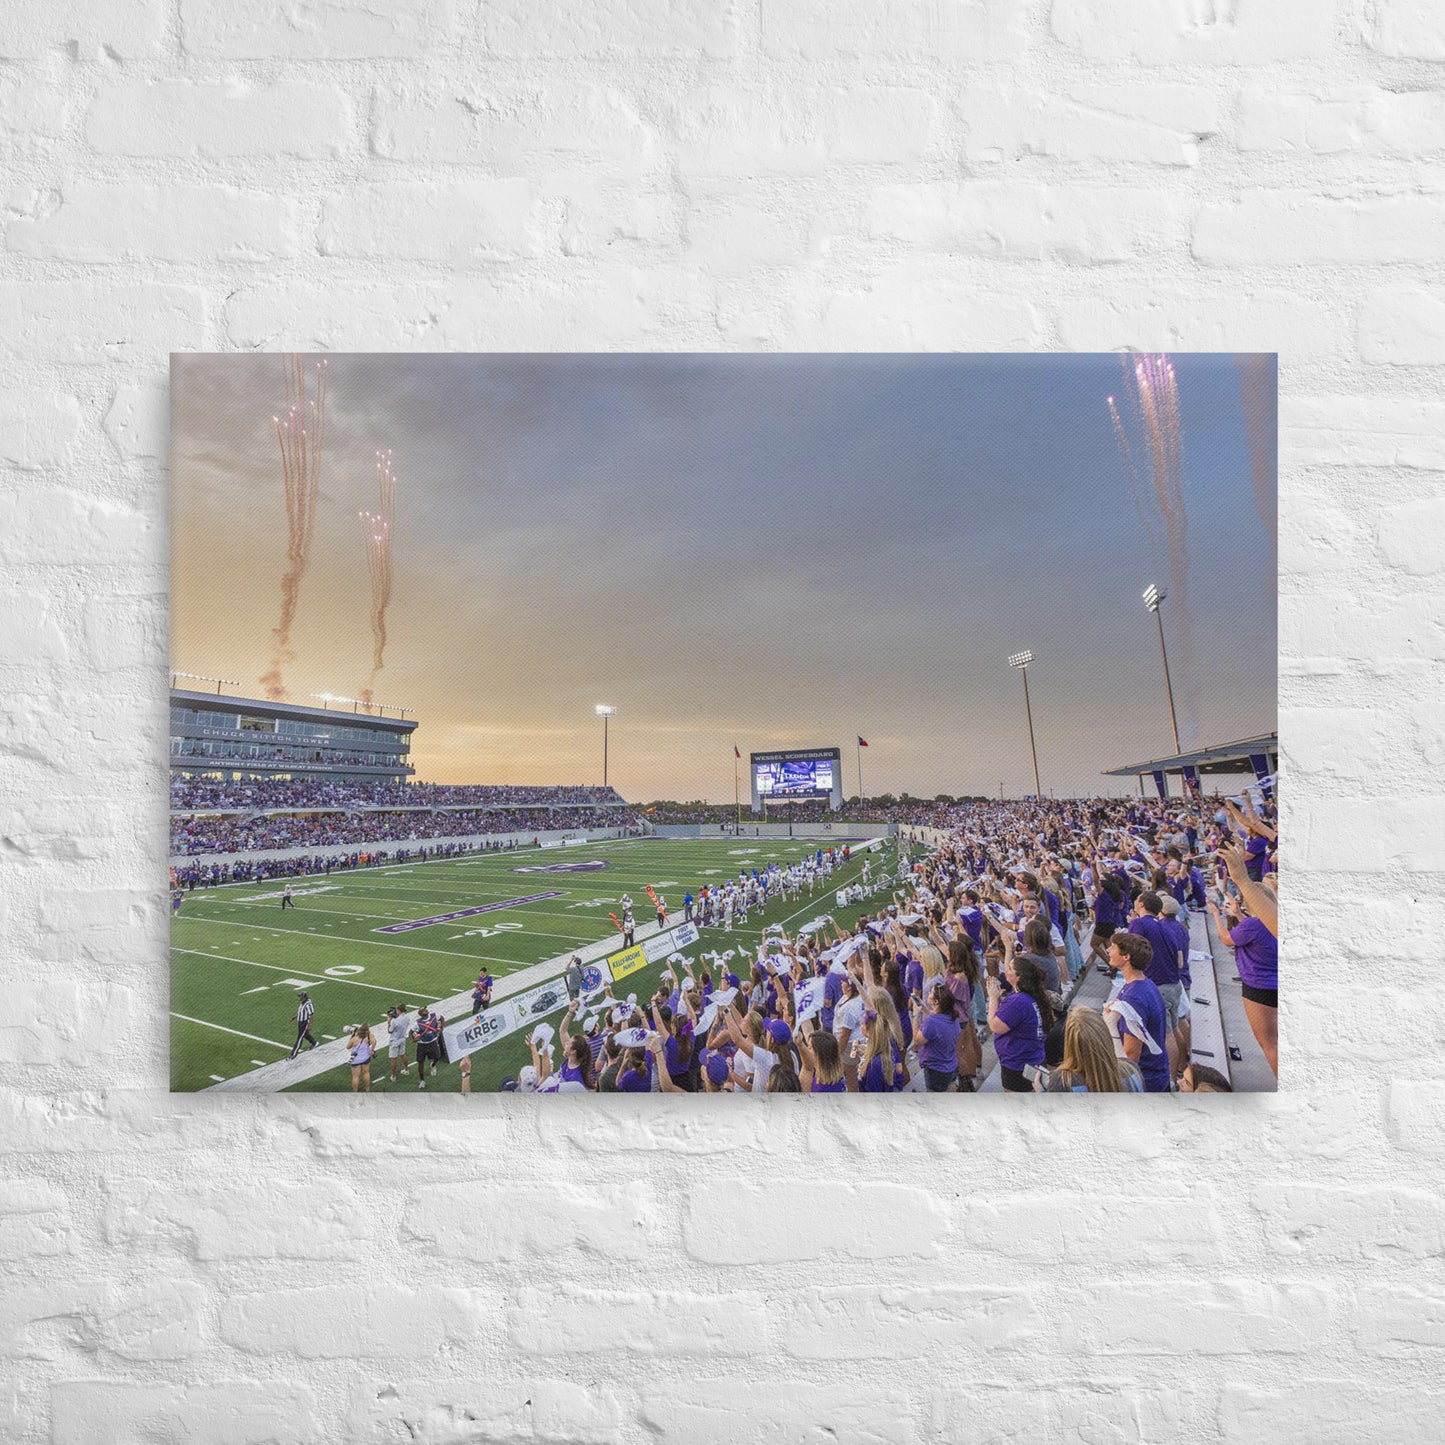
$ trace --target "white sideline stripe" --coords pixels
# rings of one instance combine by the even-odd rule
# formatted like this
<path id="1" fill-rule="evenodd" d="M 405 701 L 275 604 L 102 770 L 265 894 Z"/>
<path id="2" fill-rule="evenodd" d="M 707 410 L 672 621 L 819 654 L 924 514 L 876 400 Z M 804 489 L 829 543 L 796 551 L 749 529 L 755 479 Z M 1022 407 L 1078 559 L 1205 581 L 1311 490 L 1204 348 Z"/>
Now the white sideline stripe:
<path id="1" fill-rule="evenodd" d="M 451 958 L 458 958 L 473 962 L 480 958 L 498 962 L 511 963 L 513 959 L 491 955 L 425 948 L 413 945 L 391 943 L 366 938 L 358 946 L 398 948 L 405 951 L 430 953 Z M 292 936 L 305 937 L 314 936 L 314 929 L 305 930 L 275 927 L 247 922 L 244 927 L 263 927 L 264 931 L 281 932 Z M 187 922 L 212 926 L 234 928 L 239 925 L 225 920 L 193 917 Z"/>
<path id="2" fill-rule="evenodd" d="M 316 969 L 306 968 L 295 969 L 262 963 L 253 960 L 189 949 L 174 947 L 172 952 L 217 959 L 287 973 L 317 973 Z M 350 977 L 326 976 L 304 980 L 313 986 L 323 983 L 341 983 L 395 994 L 397 990 L 387 986 L 362 983 Z M 424 998 L 429 1002 L 437 1000 L 432 996 L 412 993 L 413 997 Z M 260 990 L 249 990 L 245 992 L 255 992 Z"/>
<path id="3" fill-rule="evenodd" d="M 291 1046 L 269 1039 L 232 1029 L 219 1025 L 180 1014 L 172 1011 L 170 1016 L 205 1027 L 266 1044 L 288 1052 Z"/>
<path id="4" fill-rule="evenodd" d="M 212 1085 L 210 1089 L 220 1092 L 278 1092 L 346 1064 L 347 1051 L 344 1039 L 333 1043 L 325 1043 L 304 1053 Z M 587 964 L 619 950 L 622 935 L 615 933 L 601 940 L 536 963 L 499 979 L 493 992 L 494 1002 L 554 979 L 574 952 Z M 470 988 L 463 992 L 435 1002 L 445 1022 L 472 1015 Z M 655 921 L 638 926 L 635 936 L 639 941 L 662 931 Z M 779 920 L 785 925 L 816 908 L 811 900 Z M 385 1034 L 385 1019 L 374 1023 L 373 1030 Z M 475 960 L 487 955 L 459 955 Z M 423 949 L 414 951 L 437 952 Z"/>

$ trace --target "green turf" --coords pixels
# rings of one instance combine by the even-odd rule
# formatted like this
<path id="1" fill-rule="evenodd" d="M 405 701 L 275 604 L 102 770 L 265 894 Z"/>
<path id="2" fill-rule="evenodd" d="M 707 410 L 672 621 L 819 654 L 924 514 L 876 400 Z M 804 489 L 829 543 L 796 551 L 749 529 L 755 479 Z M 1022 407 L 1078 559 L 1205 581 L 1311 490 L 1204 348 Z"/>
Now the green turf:
<path id="1" fill-rule="evenodd" d="M 483 855 L 293 880 L 296 908 L 280 910 L 278 881 L 190 892 L 172 926 L 172 1090 L 197 1090 L 286 1056 L 293 1038 L 297 988 L 308 988 L 317 1009 L 312 1031 L 320 1041 L 360 1019 L 375 1026 L 392 1003 L 431 1001 L 469 990 L 483 962 L 497 979 L 600 940 L 614 932 L 608 915 L 624 892 L 631 894 L 639 924 L 652 920 L 645 889 L 650 884 L 668 897 L 672 923 L 682 922 L 682 894 L 775 859 L 785 863 L 823 846 L 819 841 L 731 838 L 606 842 L 589 846 Z M 707 930 L 691 953 L 755 944 L 768 922 L 792 927 L 835 908 L 834 889 L 855 880 L 862 863 L 857 858 L 811 897 L 774 901 L 742 931 Z M 472 1089 L 487 1092 L 529 1060 L 524 1030 L 473 1055 Z M 546 892 L 562 896 L 397 935 L 380 935 L 373 930 L 393 923 Z M 664 967 L 661 961 L 618 983 L 619 994 L 651 995 Z M 609 865 L 595 873 L 516 873 L 517 867 L 602 859 Z M 295 1087 L 299 1090 L 349 1090 L 349 1072 L 343 1065 Z M 373 1072 L 374 1090 L 416 1090 L 415 1077 L 389 1085 L 383 1037 Z M 429 1089 L 457 1090 L 461 1080 L 456 1066 L 444 1066 Z"/>

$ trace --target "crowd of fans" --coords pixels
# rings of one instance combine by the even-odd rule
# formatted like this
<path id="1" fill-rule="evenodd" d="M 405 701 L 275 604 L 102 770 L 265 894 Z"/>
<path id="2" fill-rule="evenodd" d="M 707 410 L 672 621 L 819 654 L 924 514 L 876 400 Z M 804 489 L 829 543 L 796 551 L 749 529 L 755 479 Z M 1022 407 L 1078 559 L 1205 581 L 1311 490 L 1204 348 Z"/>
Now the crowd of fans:
<path id="1" fill-rule="evenodd" d="M 615 789 L 590 786 L 448 785 L 409 782 L 400 784 L 347 782 L 313 778 L 280 780 L 267 778 L 232 781 L 174 778 L 170 786 L 170 807 L 173 812 L 278 810 L 283 809 L 377 807 L 424 809 L 447 807 L 501 808 L 563 806 L 617 806 L 625 803 Z"/>
<path id="2" fill-rule="evenodd" d="M 277 878 L 289 879 L 314 875 L 325 876 L 357 869 L 461 856 L 471 853 L 504 850 L 516 845 L 499 843 L 482 845 L 445 844 L 414 849 L 380 850 L 358 850 L 349 854 L 260 859 L 213 860 L 182 863 L 170 869 L 172 888 L 182 894 L 230 883 L 250 883 Z"/>
<path id="3" fill-rule="evenodd" d="M 307 846 L 319 847 L 403 841 L 552 830 L 630 828 L 637 825 L 636 817 L 623 809 L 556 808 L 425 811 L 373 811 L 353 813 L 171 816 L 170 856 L 242 853 Z"/>
<path id="4" fill-rule="evenodd" d="M 574 1001 L 556 1032 L 532 1036 L 532 1062 L 509 1087 L 542 1091 L 829 1092 L 970 1091 L 994 1058 L 1009 1093 L 1229 1091 L 1224 1074 L 1189 1061 L 1190 914 L 1207 909 L 1223 944 L 1234 949 L 1249 1022 L 1269 1066 L 1277 1072 L 1277 834 L 1273 804 L 1239 801 L 1068 800 L 951 805 L 948 830 L 885 880 L 885 902 L 867 872 L 860 888 L 865 902 L 884 902 L 848 923 L 822 918 L 791 936 L 776 925 L 764 927 L 755 953 L 744 947 L 676 963 L 651 999 L 616 998 L 611 991 Z M 1080 1001 L 1081 983 L 1092 966 L 1111 975 L 1104 1000 Z"/>
<path id="5" fill-rule="evenodd" d="M 846 823 L 891 823 L 919 827 L 948 828 L 960 817 L 970 801 L 905 799 L 886 797 L 875 799 L 849 799 L 835 811 L 822 799 L 767 807 L 767 822 Z M 734 804 L 683 803 L 664 801 L 639 806 L 649 823 L 667 825 L 715 825 L 723 832 L 730 832 L 739 824 L 739 811 Z M 744 832 L 762 821 L 762 814 L 753 814 L 748 805 L 741 808 L 741 826 Z"/>

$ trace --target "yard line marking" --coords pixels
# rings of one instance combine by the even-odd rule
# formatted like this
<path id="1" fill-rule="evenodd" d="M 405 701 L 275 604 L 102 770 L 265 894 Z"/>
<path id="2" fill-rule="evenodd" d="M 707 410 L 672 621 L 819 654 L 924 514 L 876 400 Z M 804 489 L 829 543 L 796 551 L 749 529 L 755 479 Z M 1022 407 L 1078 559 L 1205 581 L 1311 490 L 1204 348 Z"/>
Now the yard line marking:
<path id="1" fill-rule="evenodd" d="M 190 1017 L 171 1011 L 170 1016 L 205 1027 L 214 1029 L 275 1047 L 289 1054 L 291 1046 L 272 1040 Z"/>
<path id="2" fill-rule="evenodd" d="M 210 1077 L 214 1082 L 225 1082 L 225 1076 L 211 1074 Z"/>
<path id="3" fill-rule="evenodd" d="M 493 955 L 425 948 L 415 945 L 390 943 L 367 938 L 355 942 L 356 947 L 381 947 L 398 949 L 411 952 L 420 952 L 473 961 L 479 958 L 500 962 L 515 964 L 517 959 Z M 269 931 L 307 938 L 308 933 L 302 930 L 259 925 Z M 214 926 L 232 926 L 224 920 L 213 920 L 194 917 L 187 921 L 194 924 Z M 255 939 L 259 944 L 265 940 Z"/>
<path id="4" fill-rule="evenodd" d="M 172 952 L 212 958 L 288 973 L 293 971 L 290 967 L 265 964 L 254 960 L 197 950 L 173 947 Z M 352 986 L 357 986 L 395 994 L 396 987 L 362 983 L 350 977 L 332 977 L 328 976 L 306 981 L 313 987 L 323 983 L 342 983 Z M 438 996 L 417 994 L 412 990 L 416 997 L 425 998 L 428 1002 L 435 1001 Z M 309 973 L 321 972 L 316 969 L 302 966 L 295 971 Z"/>
<path id="5" fill-rule="evenodd" d="M 266 1067 L 266 1063 L 267 1062 L 253 1059 L 249 1062 L 259 1067 Z"/>

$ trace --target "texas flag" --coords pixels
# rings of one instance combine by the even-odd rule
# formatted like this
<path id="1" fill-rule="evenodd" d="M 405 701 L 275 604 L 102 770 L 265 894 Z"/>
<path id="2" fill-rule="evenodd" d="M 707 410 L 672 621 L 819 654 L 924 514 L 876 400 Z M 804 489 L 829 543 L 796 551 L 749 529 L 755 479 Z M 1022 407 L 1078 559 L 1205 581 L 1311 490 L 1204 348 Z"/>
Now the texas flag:
<path id="1" fill-rule="evenodd" d="M 857 740 L 858 745 L 860 748 L 869 746 L 868 745 L 867 741 L 860 737 L 859 736 Z"/>

